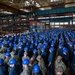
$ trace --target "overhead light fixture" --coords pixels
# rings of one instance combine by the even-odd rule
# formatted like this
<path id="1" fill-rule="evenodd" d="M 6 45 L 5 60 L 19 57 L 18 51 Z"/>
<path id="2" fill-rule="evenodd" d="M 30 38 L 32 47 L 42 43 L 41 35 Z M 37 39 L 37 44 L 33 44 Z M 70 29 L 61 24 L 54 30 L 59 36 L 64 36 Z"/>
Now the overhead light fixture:
<path id="1" fill-rule="evenodd" d="M 10 3 L 13 3 L 14 0 L 11 0 Z"/>
<path id="2" fill-rule="evenodd" d="M 26 12 L 29 12 L 29 10 L 23 9 L 19 9 Z"/>
<path id="3" fill-rule="evenodd" d="M 5 11 L 1 11 L 0 13 L 5 14 L 12 14 L 12 12 Z"/>

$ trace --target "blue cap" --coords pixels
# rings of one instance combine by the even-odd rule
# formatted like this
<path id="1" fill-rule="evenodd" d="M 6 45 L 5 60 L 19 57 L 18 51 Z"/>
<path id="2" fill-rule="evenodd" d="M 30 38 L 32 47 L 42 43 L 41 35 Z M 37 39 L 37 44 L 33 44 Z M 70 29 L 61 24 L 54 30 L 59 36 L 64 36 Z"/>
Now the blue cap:
<path id="1" fill-rule="evenodd" d="M 1 57 L 0 60 L 0 65 L 4 63 L 4 61 Z"/>
<path id="2" fill-rule="evenodd" d="M 29 58 L 28 60 L 27 58 L 23 60 L 22 64 L 28 65 L 30 63 Z"/>
<path id="3" fill-rule="evenodd" d="M 19 42 L 22 40 L 18 39 Z"/>
<path id="4" fill-rule="evenodd" d="M 48 50 L 54 51 L 54 47 L 52 47 Z"/>
<path id="5" fill-rule="evenodd" d="M 30 48 L 33 48 L 33 45 L 31 43 Z"/>
<path id="6" fill-rule="evenodd" d="M 20 50 L 22 48 L 20 44 L 18 47 Z"/>
<path id="7" fill-rule="evenodd" d="M 10 40 L 6 41 L 9 43 L 10 43 Z"/>
<path id="8" fill-rule="evenodd" d="M 40 40 L 38 40 L 38 43 L 40 43 Z"/>
<path id="9" fill-rule="evenodd" d="M 10 49 L 8 48 L 5 49 L 8 51 L 10 51 Z"/>
<path id="10" fill-rule="evenodd" d="M 6 55 L 5 56 L 11 57 L 10 56 L 12 55 L 8 52 L 4 54 Z"/>
<path id="11" fill-rule="evenodd" d="M 36 41 L 35 43 L 36 47 L 38 44 Z"/>
<path id="12" fill-rule="evenodd" d="M 60 45 L 59 43 L 59 47 L 62 48 L 63 46 L 62 42 Z"/>
<path id="13" fill-rule="evenodd" d="M 11 44 L 13 43 L 9 43 L 9 46 L 13 45 Z"/>
<path id="14" fill-rule="evenodd" d="M 23 40 L 23 43 L 27 42 L 25 41 L 27 40 Z"/>
<path id="15" fill-rule="evenodd" d="M 68 51 L 66 47 L 64 47 L 63 50 L 63 52 L 67 53 Z"/>
<path id="16" fill-rule="evenodd" d="M 35 65 L 33 69 L 33 70 L 35 73 L 39 73 L 40 71 L 40 67 L 37 65 Z"/>
<path id="17" fill-rule="evenodd" d="M 74 54 L 75 56 L 75 51 L 73 52 Z"/>
<path id="18" fill-rule="evenodd" d="M 4 44 L 1 44 L 2 47 L 4 47 Z"/>
<path id="19" fill-rule="evenodd" d="M 43 44 L 42 43 L 42 47 L 45 47 L 47 45 Z"/>
<path id="20" fill-rule="evenodd" d="M 37 50 L 35 49 L 34 48 L 33 53 L 37 53 Z"/>
<path id="21" fill-rule="evenodd" d="M 21 47 L 23 44 L 21 41 L 20 43 Z"/>
<path id="22" fill-rule="evenodd" d="M 27 41 L 26 45 L 28 46 L 29 44 Z"/>
<path id="23" fill-rule="evenodd" d="M 5 44 L 8 44 L 6 41 Z"/>
<path id="24" fill-rule="evenodd" d="M 15 50 L 18 48 L 16 46 L 12 48 Z"/>
<path id="25" fill-rule="evenodd" d="M 28 51 L 28 47 L 26 47 L 25 46 L 24 51 Z"/>
<path id="26" fill-rule="evenodd" d="M 40 49 L 40 45 L 39 46 L 38 44 L 37 49 Z"/>
<path id="27" fill-rule="evenodd" d="M 34 40 L 31 40 L 31 43 L 34 43 Z"/>
<path id="28" fill-rule="evenodd" d="M 42 51 L 44 51 L 46 49 L 42 47 L 41 50 Z"/>
<path id="29" fill-rule="evenodd" d="M 12 58 L 14 59 L 12 59 L 9 61 L 9 65 L 16 64 L 17 63 L 16 59 Z"/>
<path id="30" fill-rule="evenodd" d="M 59 42 L 62 42 L 64 40 L 61 38 L 60 37 Z"/>
<path id="31" fill-rule="evenodd" d="M 54 47 L 54 43 L 51 43 L 51 47 Z"/>
<path id="32" fill-rule="evenodd" d="M 67 42 L 71 45 L 73 45 L 73 43 L 71 41 Z"/>
<path id="33" fill-rule="evenodd" d="M 13 46 L 16 47 L 17 46 L 15 42 Z"/>

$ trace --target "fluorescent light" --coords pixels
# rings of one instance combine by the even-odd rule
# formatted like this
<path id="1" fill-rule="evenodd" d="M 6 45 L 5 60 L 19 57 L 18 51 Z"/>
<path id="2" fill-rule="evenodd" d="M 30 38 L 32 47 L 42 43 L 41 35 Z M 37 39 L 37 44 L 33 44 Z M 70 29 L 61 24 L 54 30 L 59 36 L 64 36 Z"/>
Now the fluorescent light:
<path id="1" fill-rule="evenodd" d="M 29 12 L 29 10 L 23 9 L 19 9 L 26 12 Z"/>
<path id="2" fill-rule="evenodd" d="M 36 6 L 39 7 L 40 7 L 40 4 L 36 2 Z"/>
<path id="3" fill-rule="evenodd" d="M 1 11 L 1 13 L 10 14 L 12 14 L 12 12 L 5 11 Z"/>
<path id="4" fill-rule="evenodd" d="M 46 10 L 44 8 L 40 8 L 40 10 Z"/>
<path id="5" fill-rule="evenodd" d="M 51 2 L 56 2 L 61 0 L 51 0 Z"/>
<path id="6" fill-rule="evenodd" d="M 24 5 L 25 3 L 25 6 L 29 6 L 30 4 L 30 2 L 29 1 L 25 1 Z"/>

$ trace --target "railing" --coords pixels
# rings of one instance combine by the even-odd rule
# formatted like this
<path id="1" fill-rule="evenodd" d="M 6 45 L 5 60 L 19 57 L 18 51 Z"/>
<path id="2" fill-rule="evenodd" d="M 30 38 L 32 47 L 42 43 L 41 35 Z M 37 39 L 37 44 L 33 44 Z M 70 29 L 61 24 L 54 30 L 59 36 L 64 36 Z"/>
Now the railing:
<path id="1" fill-rule="evenodd" d="M 41 10 L 43 11 L 39 10 L 41 11 L 36 11 L 35 14 L 37 16 L 50 15 L 54 14 L 58 14 L 71 13 L 75 13 L 75 6 L 73 7 L 61 8 L 52 9 L 48 10 Z"/>

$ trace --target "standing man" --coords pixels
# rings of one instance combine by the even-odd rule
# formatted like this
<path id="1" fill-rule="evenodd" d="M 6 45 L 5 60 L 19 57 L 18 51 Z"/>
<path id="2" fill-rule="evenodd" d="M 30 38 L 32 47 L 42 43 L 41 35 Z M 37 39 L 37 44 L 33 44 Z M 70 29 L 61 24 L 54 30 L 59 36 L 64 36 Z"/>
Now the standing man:
<path id="1" fill-rule="evenodd" d="M 54 69 L 54 63 L 53 65 L 54 59 L 54 47 L 51 47 L 49 50 L 50 54 L 49 52 L 48 60 L 49 64 L 48 63 L 49 71 L 49 75 L 53 75 L 54 71 L 53 73 Z"/>
<path id="2" fill-rule="evenodd" d="M 32 75 L 43 75 L 41 71 L 39 66 L 36 64 L 33 68 Z"/>
<path id="3" fill-rule="evenodd" d="M 31 71 L 29 64 L 30 62 L 28 58 L 27 58 L 25 59 L 24 59 L 22 63 L 23 67 L 23 72 L 19 75 L 30 75 Z"/>
<path id="4" fill-rule="evenodd" d="M 8 69 L 5 67 L 4 62 L 4 61 L 1 57 L 0 59 L 0 75 L 8 75 Z"/>
<path id="5" fill-rule="evenodd" d="M 17 65 L 15 64 L 17 63 L 16 59 L 12 58 L 14 59 L 12 59 L 9 61 L 9 65 L 11 68 L 10 72 L 9 70 L 9 75 L 20 75 L 20 71 Z"/>

